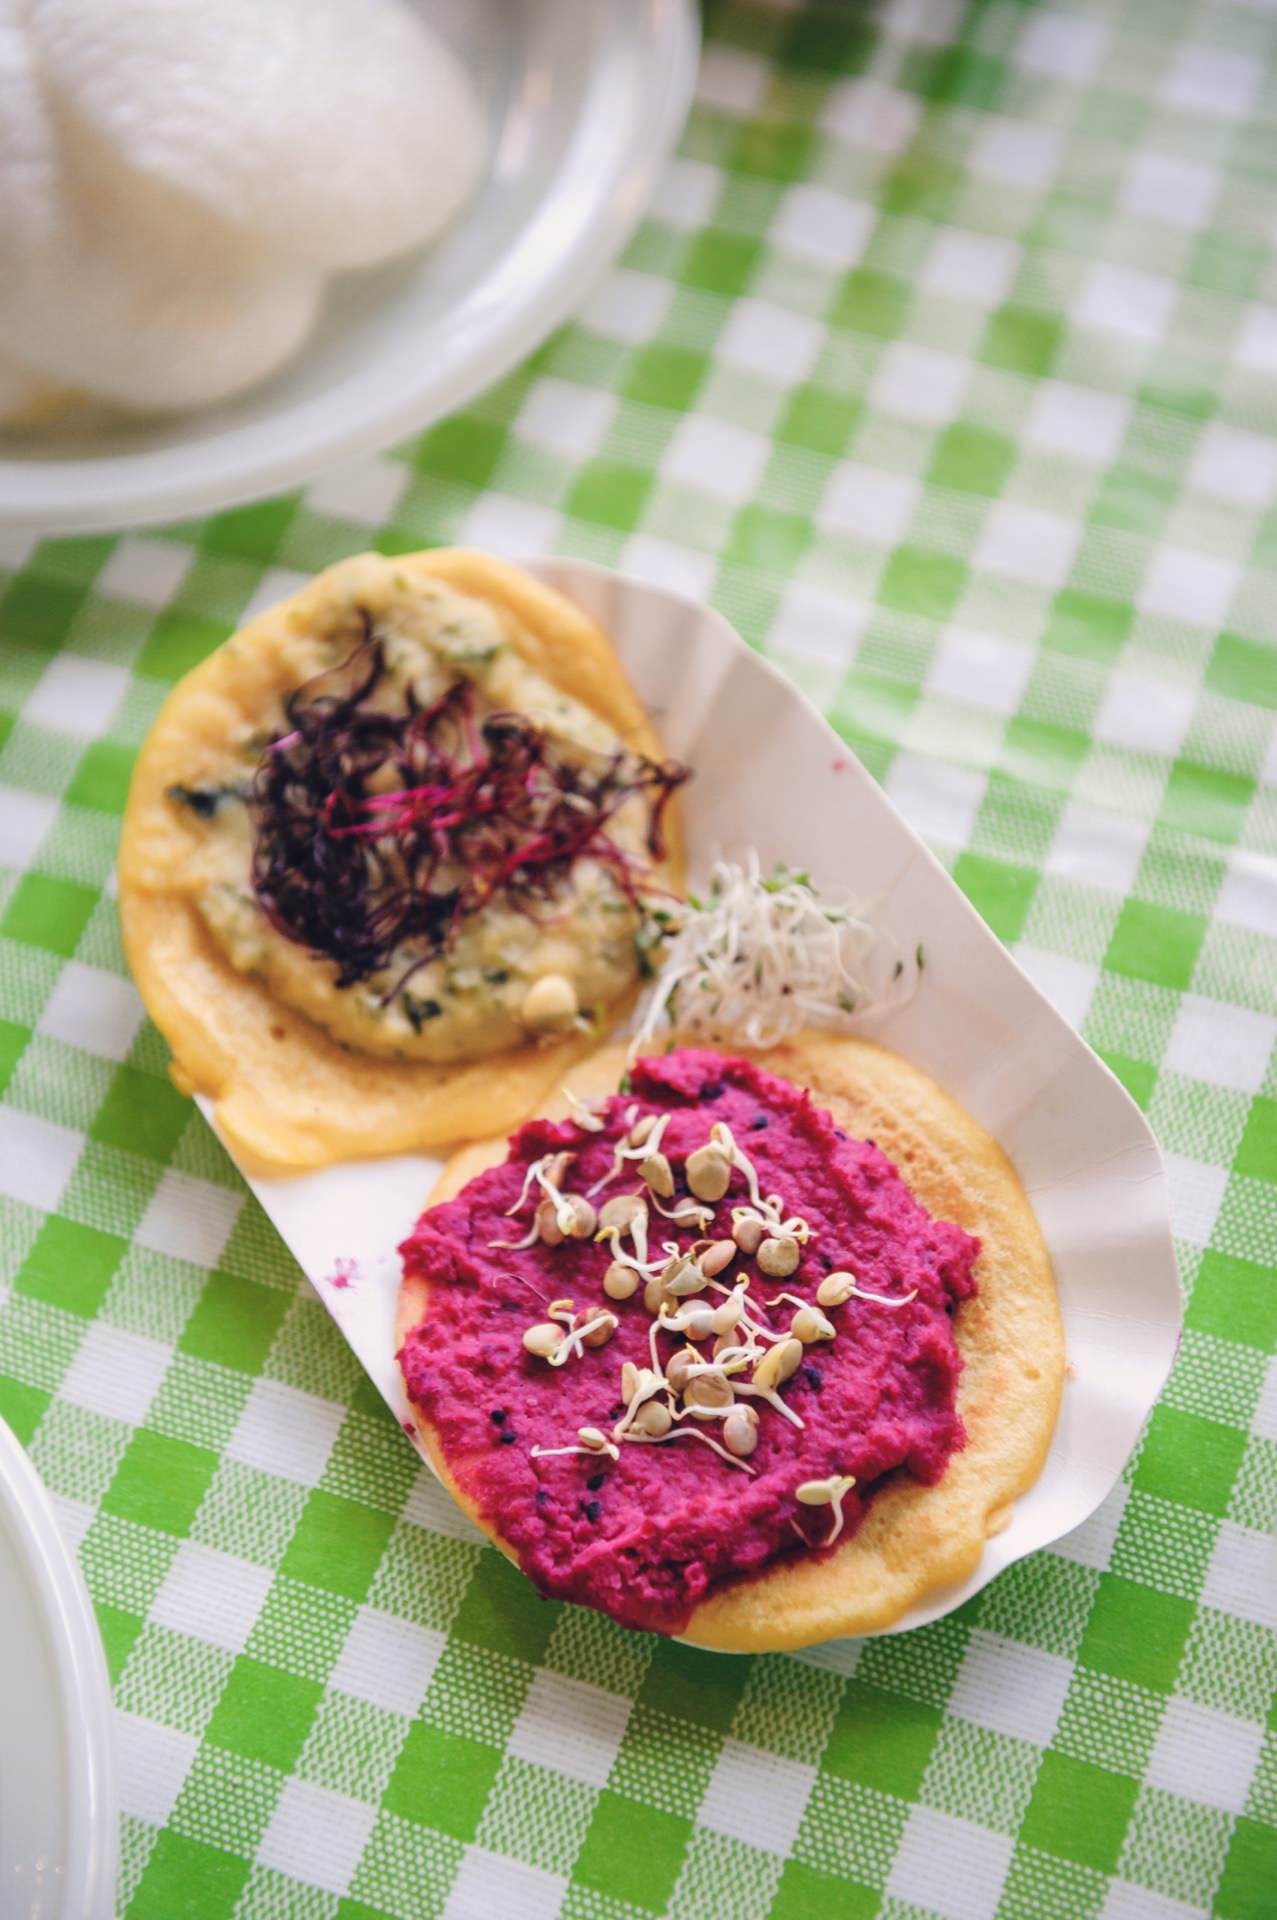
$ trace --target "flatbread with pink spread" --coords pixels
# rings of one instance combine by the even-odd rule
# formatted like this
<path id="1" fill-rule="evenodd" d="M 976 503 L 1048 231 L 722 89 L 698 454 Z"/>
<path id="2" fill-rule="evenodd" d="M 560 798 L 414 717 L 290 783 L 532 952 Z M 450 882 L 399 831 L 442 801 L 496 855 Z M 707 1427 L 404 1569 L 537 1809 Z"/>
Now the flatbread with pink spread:
<path id="1" fill-rule="evenodd" d="M 729 1651 L 790 1648 L 889 1626 L 928 1594 L 965 1578 L 1042 1466 L 1056 1421 L 1064 1370 L 1063 1337 L 1052 1272 L 1037 1223 L 1013 1169 L 997 1144 L 926 1076 L 882 1047 L 812 1032 L 751 1058 L 687 1049 L 635 1066 L 627 1093 L 616 1093 L 625 1059 L 615 1047 L 584 1063 L 567 1082 L 578 1098 L 611 1095 L 583 1127 L 563 1099 L 514 1138 L 462 1151 L 449 1166 L 405 1252 L 397 1341 L 410 1399 L 432 1461 L 462 1506 L 545 1593 L 597 1607 L 619 1621 Z M 601 1210 L 610 1196 L 645 1193 L 636 1157 L 604 1180 L 635 1124 L 667 1115 L 661 1142 L 672 1180 L 665 1200 L 648 1188 L 647 1250 L 719 1245 L 759 1201 L 799 1244 L 793 1273 L 771 1279 L 736 1245 L 714 1281 L 671 1305 L 721 1308 L 739 1283 L 778 1347 L 791 1321 L 853 1279 L 856 1291 L 821 1310 L 830 1331 L 807 1342 L 775 1401 L 752 1395 L 757 1439 L 742 1457 L 728 1457 L 721 1415 L 690 1418 L 687 1393 L 656 1395 L 694 1435 L 628 1443 L 622 1371 L 690 1347 L 693 1362 L 713 1360 L 713 1340 L 654 1330 L 651 1296 L 614 1299 L 602 1286 L 612 1256 L 629 1241 L 564 1238 L 551 1248 L 527 1234 L 543 1192 L 530 1172 L 535 1163 Z M 709 1218 L 692 1225 L 691 1157 L 728 1137 L 740 1155 Z M 618 1324 L 552 1365 L 522 1344 L 528 1328 L 588 1326 L 611 1314 Z M 744 1395 L 757 1368 L 732 1375 Z"/>

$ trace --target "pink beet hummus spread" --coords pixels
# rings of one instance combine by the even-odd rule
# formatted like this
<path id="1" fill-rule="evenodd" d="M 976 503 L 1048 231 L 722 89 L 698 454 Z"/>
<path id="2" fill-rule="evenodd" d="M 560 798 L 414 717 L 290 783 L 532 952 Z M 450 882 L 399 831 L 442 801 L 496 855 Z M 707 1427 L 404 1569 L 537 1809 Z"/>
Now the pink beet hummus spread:
<path id="1" fill-rule="evenodd" d="M 979 1242 L 956 1226 L 931 1219 L 875 1144 L 850 1140 L 805 1092 L 741 1059 L 683 1049 L 633 1066 L 629 1090 L 600 1107 L 604 1131 L 534 1119 L 513 1136 L 505 1163 L 474 1178 L 456 1198 L 427 1210 L 402 1248 L 405 1271 L 430 1283 L 429 1319 L 408 1334 L 400 1358 L 410 1397 L 429 1422 L 456 1484 L 507 1543 L 541 1593 L 597 1608 L 624 1625 L 677 1634 L 708 1594 L 795 1554 L 820 1552 L 831 1510 L 797 1502 L 795 1488 L 810 1480 L 853 1473 L 857 1484 L 843 1501 L 843 1539 L 855 1531 L 875 1490 L 895 1472 L 934 1484 L 965 1437 L 954 1399 L 961 1362 L 951 1323 L 955 1305 L 973 1293 Z M 532 1448 L 570 1445 L 583 1425 L 609 1432 L 625 1411 L 619 1384 L 623 1361 L 648 1366 L 651 1319 L 641 1294 L 617 1304 L 602 1292 L 609 1248 L 589 1241 L 495 1252 L 489 1243 L 523 1238 L 535 1200 L 511 1216 L 530 1162 L 562 1148 L 577 1153 L 565 1189 L 583 1193 L 606 1173 L 637 1107 L 639 1115 L 671 1113 L 662 1143 L 682 1196 L 684 1160 L 724 1120 L 756 1168 L 762 1193 L 778 1193 L 813 1229 L 795 1274 L 769 1281 L 742 1254 L 721 1278 L 728 1284 L 752 1271 L 751 1297 L 761 1303 L 783 1289 L 809 1302 L 830 1270 L 851 1270 L 861 1287 L 894 1298 L 916 1288 L 916 1298 L 895 1310 L 855 1298 L 836 1310 L 837 1339 L 808 1346 L 783 1398 L 805 1422 L 801 1431 L 761 1401 L 752 1478 L 701 1444 L 621 1445 L 619 1460 L 577 1453 L 535 1458 Z M 554 1368 L 523 1350 L 522 1333 L 562 1296 L 617 1313 L 620 1324 L 608 1343 Z M 737 1169 L 704 1237 L 729 1235 L 733 1206 L 747 1202 L 746 1179 Z M 652 1240 L 696 1237 L 653 1216 Z M 595 1198 L 639 1189 L 634 1167 Z M 768 1314 L 776 1328 L 788 1326 L 792 1305 Z M 684 1341 L 659 1335 L 663 1361 Z"/>

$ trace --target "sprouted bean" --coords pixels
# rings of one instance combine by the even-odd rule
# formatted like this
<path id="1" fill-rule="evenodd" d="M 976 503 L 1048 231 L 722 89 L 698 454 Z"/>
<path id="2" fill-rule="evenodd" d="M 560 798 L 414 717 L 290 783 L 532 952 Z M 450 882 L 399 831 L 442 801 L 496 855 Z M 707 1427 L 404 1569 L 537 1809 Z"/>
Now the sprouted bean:
<path id="1" fill-rule="evenodd" d="M 731 1238 L 662 1241 L 659 1253 L 648 1245 L 649 1209 L 698 1231 L 712 1219 L 713 1209 L 687 1200 L 664 1206 L 674 1193 L 674 1170 L 659 1144 L 670 1115 L 632 1120 L 628 1114 L 626 1138 L 614 1148 L 612 1170 L 591 1194 L 630 1165 L 645 1182 L 646 1192 L 614 1195 L 595 1210 L 588 1197 L 561 1192 L 569 1162 L 549 1155 L 530 1166 L 516 1212 L 536 1186 L 542 1235 L 548 1245 L 583 1236 L 582 1221 L 611 1254 L 601 1284 L 608 1300 L 627 1301 L 644 1288 L 650 1365 L 622 1362 L 619 1384 L 623 1410 L 608 1436 L 596 1427 L 580 1428 L 574 1446 L 531 1449 L 535 1455 L 606 1453 L 617 1459 L 622 1444 L 661 1444 L 690 1435 L 748 1474 L 761 1432 L 756 1402 L 763 1402 L 795 1428 L 803 1429 L 803 1418 L 781 1392 L 797 1372 L 809 1344 L 837 1337 L 826 1311 L 856 1296 L 901 1305 L 860 1288 L 851 1273 L 827 1274 L 814 1301 L 783 1289 L 760 1304 L 750 1295 L 751 1275 L 743 1274 L 731 1285 L 719 1278 L 740 1254 L 754 1255 L 759 1270 L 782 1278 L 792 1272 L 812 1234 L 808 1221 L 789 1213 L 782 1195 L 762 1193 L 755 1166 L 722 1121 L 713 1125 L 708 1142 L 687 1157 L 688 1186 L 704 1200 L 724 1198 L 734 1170 L 744 1175 L 749 1204 L 733 1208 Z M 566 1297 L 549 1303 L 545 1320 L 524 1333 L 526 1349 L 556 1367 L 608 1342 L 620 1321 L 607 1307 L 579 1309 Z M 826 1544 L 833 1544 L 843 1525 L 842 1501 L 855 1477 L 839 1475 L 802 1483 L 797 1496 L 803 1505 L 831 1505 L 835 1517 Z M 768 1325 L 767 1314 L 784 1303 L 795 1308 L 788 1330 Z M 662 1364 L 659 1343 L 662 1335 L 684 1339 Z M 721 1424 L 722 1443 L 700 1429 L 706 1424 Z M 712 1355 L 700 1344 L 713 1339 Z"/>
<path id="2" fill-rule="evenodd" d="M 831 1530 L 822 1544 L 827 1547 L 833 1544 L 839 1536 L 844 1524 L 843 1503 L 846 1493 L 856 1486 L 856 1476 L 848 1474 L 803 1482 L 795 1489 L 795 1496 L 801 1504 L 809 1506 L 832 1505 L 835 1515 Z"/>

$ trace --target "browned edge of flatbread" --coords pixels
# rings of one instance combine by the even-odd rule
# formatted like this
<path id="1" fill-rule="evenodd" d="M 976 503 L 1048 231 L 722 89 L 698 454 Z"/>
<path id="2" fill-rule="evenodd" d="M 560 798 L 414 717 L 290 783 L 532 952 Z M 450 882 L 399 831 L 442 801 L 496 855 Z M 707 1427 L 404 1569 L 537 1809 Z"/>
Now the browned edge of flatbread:
<path id="1" fill-rule="evenodd" d="M 211 1096 L 218 1125 L 250 1171 L 300 1170 L 348 1158 L 422 1149 L 513 1128 L 596 1042 L 581 1034 L 469 1064 L 447 1065 L 379 1059 L 342 1046 L 305 1015 L 280 1002 L 262 981 L 233 969 L 187 897 L 163 877 L 181 851 L 172 838 L 183 831 L 165 797 L 191 741 L 219 737 L 244 714 L 244 662 L 260 659 L 260 692 L 273 692 L 276 652 L 310 611 L 374 588 L 394 573 L 436 578 L 499 609 L 515 648 L 541 675 L 591 709 L 633 749 L 659 759 L 662 749 L 605 633 L 569 601 L 515 566 L 474 551 L 440 549 L 390 558 L 374 553 L 354 556 L 319 574 L 301 591 L 260 615 L 177 684 L 151 728 L 136 763 L 123 824 L 119 861 L 121 922 L 126 956 L 148 1011 L 174 1052 L 172 1075 L 182 1090 Z M 682 842 L 677 806 L 669 809 L 669 884 L 682 881 Z M 234 650 L 236 697 L 228 696 L 226 661 Z"/>
<path id="2" fill-rule="evenodd" d="M 925 1074 L 885 1048 L 858 1040 L 811 1031 L 749 1058 L 803 1088 L 854 1138 L 875 1140 L 931 1215 L 954 1222 L 981 1240 L 976 1296 L 958 1306 L 953 1325 L 964 1364 L 957 1395 L 968 1444 L 952 1456 L 941 1482 L 928 1488 L 900 1474 L 876 1495 L 859 1530 L 831 1555 L 781 1561 L 756 1579 L 723 1586 L 698 1607 L 682 1638 L 706 1647 L 743 1653 L 790 1649 L 889 1627 L 925 1597 L 966 1578 L 978 1564 L 986 1539 L 1006 1525 L 1014 1502 L 1038 1478 L 1054 1432 L 1064 1377 L 1064 1339 L 1053 1273 L 1038 1224 L 1014 1169 L 998 1144 Z M 430 1203 L 451 1197 L 481 1170 L 504 1159 L 507 1143 L 501 1138 L 463 1149 L 446 1165 Z M 580 1098 L 614 1090 L 626 1060 L 622 1049 L 610 1046 L 583 1063 L 565 1082 Z M 454 1483 L 428 1421 L 414 1408 L 417 1425 L 441 1478 L 470 1517 L 512 1558 L 495 1519 L 482 1515 Z M 429 1314 L 429 1288 L 415 1277 L 401 1284 L 395 1350 Z M 568 1111 L 561 1094 L 545 1110 L 558 1114 Z"/>

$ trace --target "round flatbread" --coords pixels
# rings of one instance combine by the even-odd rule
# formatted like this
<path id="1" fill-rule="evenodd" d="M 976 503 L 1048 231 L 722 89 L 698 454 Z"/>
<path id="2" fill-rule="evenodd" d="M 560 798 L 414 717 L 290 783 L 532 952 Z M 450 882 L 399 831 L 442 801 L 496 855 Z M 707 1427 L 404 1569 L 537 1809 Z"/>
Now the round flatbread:
<path id="1" fill-rule="evenodd" d="M 978 1563 L 986 1538 L 1005 1526 L 1014 1500 L 1035 1482 L 1055 1427 L 1064 1373 L 1064 1342 L 1052 1270 L 1036 1220 L 1010 1162 L 994 1140 L 927 1076 L 884 1048 L 857 1040 L 810 1032 L 751 1058 L 770 1072 L 803 1089 L 854 1139 L 873 1139 L 929 1214 L 980 1238 L 975 1294 L 955 1311 L 954 1330 L 963 1365 L 956 1397 L 967 1445 L 952 1455 L 938 1484 L 924 1486 L 900 1472 L 874 1497 L 859 1531 L 829 1555 L 778 1561 L 754 1579 L 721 1586 L 697 1607 L 681 1637 L 708 1648 L 744 1652 L 791 1648 L 888 1627 L 930 1592 L 963 1580 Z M 447 1166 L 430 1203 L 449 1199 L 480 1172 L 505 1158 L 506 1142 L 494 1141 L 463 1150 Z M 565 1082 L 578 1099 L 615 1090 L 626 1059 L 620 1048 L 608 1048 L 584 1063 Z M 455 1484 L 429 1422 L 415 1409 L 422 1437 L 438 1472 L 460 1503 L 503 1551 L 510 1552 L 493 1517 L 480 1513 Z M 396 1345 L 430 1317 L 429 1285 L 410 1277 L 401 1289 Z M 569 1111 L 563 1096 L 544 1110 L 555 1118 Z"/>
<path id="2" fill-rule="evenodd" d="M 309 1168 L 353 1156 L 407 1151 L 514 1127 L 594 1042 L 582 1031 L 548 1043 L 514 1045 L 490 1058 L 463 1061 L 375 1056 L 310 994 L 324 969 L 299 945 L 274 937 L 268 977 L 256 952 L 237 965 L 211 911 L 205 824 L 189 806 L 175 805 L 170 793 L 219 764 L 229 739 L 245 739 L 314 668 L 313 635 L 356 606 L 373 616 L 412 593 L 444 587 L 481 605 L 527 670 L 590 716 L 630 751 L 659 760 L 659 746 L 605 634 L 566 600 L 517 568 L 467 550 L 439 550 L 389 559 L 377 554 L 358 555 L 322 573 L 298 594 L 257 618 L 180 682 L 164 705 L 139 755 L 126 808 L 119 863 L 121 916 L 126 954 L 148 1010 L 173 1049 L 176 1083 L 213 1098 L 218 1126 L 246 1159 L 266 1167 Z M 670 811 L 664 877 L 675 885 L 681 868 L 677 822 Z"/>

